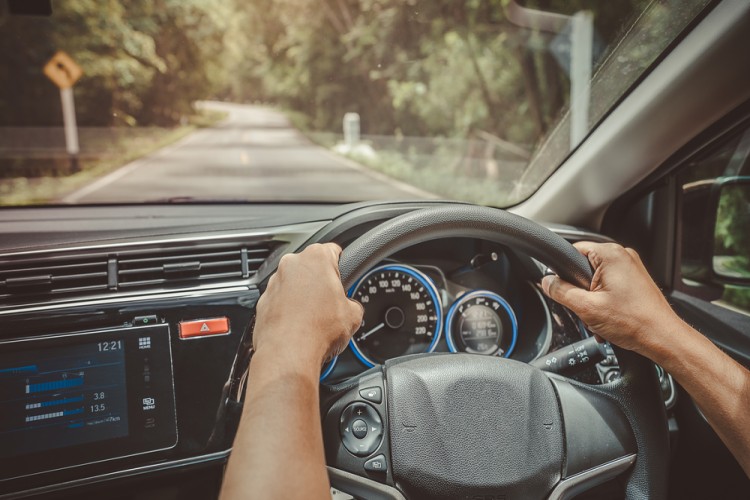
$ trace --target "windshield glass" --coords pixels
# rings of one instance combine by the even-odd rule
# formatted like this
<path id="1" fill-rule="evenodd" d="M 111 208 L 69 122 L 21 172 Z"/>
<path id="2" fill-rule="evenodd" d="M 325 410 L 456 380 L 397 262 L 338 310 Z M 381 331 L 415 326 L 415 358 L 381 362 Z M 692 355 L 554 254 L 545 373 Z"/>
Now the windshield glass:
<path id="1" fill-rule="evenodd" d="M 506 208 L 530 196 L 699 15 L 709 0 L 534 0 L 190 0 L 116 1 L 53 0 L 51 16 L 18 12 L 25 2 L 0 2 L 0 201 L 1 205 L 218 201 L 305 201 L 332 202 L 408 198 L 449 198 Z"/>

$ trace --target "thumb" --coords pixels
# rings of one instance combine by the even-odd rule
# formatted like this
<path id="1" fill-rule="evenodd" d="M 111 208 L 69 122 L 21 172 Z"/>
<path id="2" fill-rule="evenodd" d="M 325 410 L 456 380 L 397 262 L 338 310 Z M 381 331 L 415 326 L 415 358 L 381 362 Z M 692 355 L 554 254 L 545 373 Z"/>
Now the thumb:
<path id="1" fill-rule="evenodd" d="M 551 299 L 576 312 L 579 310 L 584 303 L 588 302 L 590 292 L 565 281 L 555 275 L 547 275 L 542 280 L 541 285 L 544 292 Z"/>

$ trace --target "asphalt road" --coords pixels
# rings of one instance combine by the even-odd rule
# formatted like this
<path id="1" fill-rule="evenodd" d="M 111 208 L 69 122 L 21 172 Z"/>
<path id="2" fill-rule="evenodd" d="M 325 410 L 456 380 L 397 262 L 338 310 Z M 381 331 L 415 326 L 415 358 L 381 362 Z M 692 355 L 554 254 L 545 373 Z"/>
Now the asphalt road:
<path id="1" fill-rule="evenodd" d="M 430 194 L 375 172 L 312 143 L 290 125 L 280 112 L 264 107 L 213 102 L 207 102 L 203 106 L 228 112 L 228 118 L 215 126 L 199 130 L 177 142 L 148 156 L 132 162 L 68 195 L 61 200 L 67 203 L 108 203 L 153 201 L 169 199 L 277 201 L 355 201 L 393 199 L 412 199 L 432 197 Z"/>

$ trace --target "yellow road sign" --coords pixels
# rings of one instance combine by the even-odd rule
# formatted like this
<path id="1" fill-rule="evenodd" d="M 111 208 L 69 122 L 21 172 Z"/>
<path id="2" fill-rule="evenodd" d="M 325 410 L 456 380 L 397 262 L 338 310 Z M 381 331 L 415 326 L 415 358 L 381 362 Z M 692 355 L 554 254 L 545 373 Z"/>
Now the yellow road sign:
<path id="1" fill-rule="evenodd" d="M 46 76 L 61 89 L 72 87 L 83 74 L 82 70 L 68 54 L 62 51 L 58 51 L 45 65 L 43 70 Z"/>

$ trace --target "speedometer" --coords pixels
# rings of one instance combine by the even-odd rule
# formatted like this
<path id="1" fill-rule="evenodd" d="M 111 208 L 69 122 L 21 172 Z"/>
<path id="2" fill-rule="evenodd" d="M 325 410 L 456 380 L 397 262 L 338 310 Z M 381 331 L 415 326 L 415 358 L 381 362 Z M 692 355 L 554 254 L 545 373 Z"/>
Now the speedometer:
<path id="1" fill-rule="evenodd" d="M 409 354 L 433 352 L 441 334 L 442 309 L 437 290 L 431 279 L 416 269 L 402 265 L 384 265 L 369 271 L 349 292 L 349 296 L 362 304 L 364 308 L 363 320 L 360 328 L 354 335 L 350 343 L 354 353 L 368 368 L 381 363 L 388 359 Z"/>

